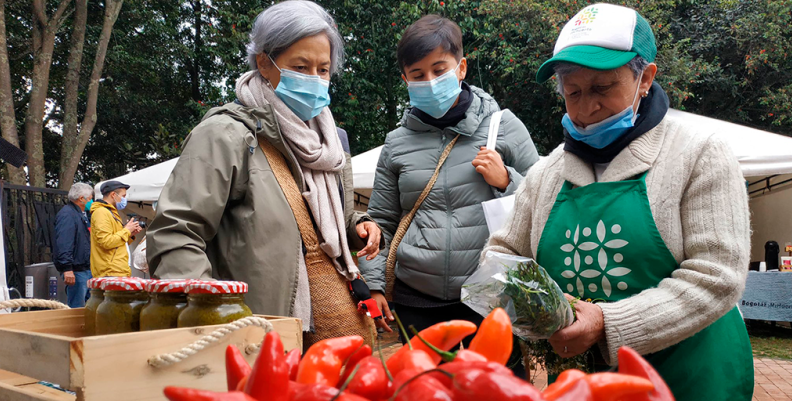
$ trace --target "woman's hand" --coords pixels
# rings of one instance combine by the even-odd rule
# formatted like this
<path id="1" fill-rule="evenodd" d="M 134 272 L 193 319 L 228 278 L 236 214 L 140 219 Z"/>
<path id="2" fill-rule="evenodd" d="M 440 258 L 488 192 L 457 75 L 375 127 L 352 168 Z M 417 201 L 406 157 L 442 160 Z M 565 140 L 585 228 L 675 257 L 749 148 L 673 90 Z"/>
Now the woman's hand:
<path id="1" fill-rule="evenodd" d="M 362 250 L 357 253 L 357 257 L 367 256 L 365 260 L 371 260 L 376 257 L 380 250 L 379 248 L 381 239 L 381 231 L 375 222 L 365 221 L 356 225 L 357 234 L 361 238 L 368 239 L 367 244 Z"/>
<path id="2" fill-rule="evenodd" d="M 395 320 L 389 308 L 388 302 L 385 298 L 384 294 L 380 291 L 371 291 L 371 296 L 376 302 L 378 307 L 382 313 L 383 317 L 384 318 L 375 320 L 377 327 L 383 328 L 383 329 L 388 332 L 394 331 L 389 327 L 388 322 Z"/>
<path id="3" fill-rule="evenodd" d="M 604 325 L 604 318 L 601 308 L 595 304 L 578 300 L 574 305 L 576 312 L 577 320 L 571 325 L 554 333 L 549 340 L 555 352 L 562 357 L 569 358 L 583 353 L 601 340 L 605 336 Z M 570 295 L 566 294 L 567 299 L 574 299 Z"/>
<path id="4" fill-rule="evenodd" d="M 510 182 L 508 172 L 499 153 L 497 151 L 481 147 L 481 149 L 472 163 L 478 173 L 482 175 L 486 182 L 491 186 L 503 191 L 507 188 Z"/>

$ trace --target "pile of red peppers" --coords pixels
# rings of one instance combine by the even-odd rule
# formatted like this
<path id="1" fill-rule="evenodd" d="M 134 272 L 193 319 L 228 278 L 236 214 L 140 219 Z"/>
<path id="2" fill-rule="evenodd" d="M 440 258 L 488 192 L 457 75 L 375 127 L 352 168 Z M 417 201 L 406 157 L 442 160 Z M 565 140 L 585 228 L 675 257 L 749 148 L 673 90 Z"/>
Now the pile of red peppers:
<path id="1" fill-rule="evenodd" d="M 587 374 L 577 370 L 565 370 L 555 382 L 542 391 L 512 373 L 505 365 L 512 351 L 511 321 L 505 311 L 496 308 L 482 323 L 469 348 L 450 353 L 463 339 L 478 330 L 472 322 L 454 320 L 438 324 L 421 331 L 386 361 L 373 355 L 372 348 L 359 336 L 332 338 L 315 343 L 302 357 L 296 349 L 285 354 L 279 335 L 274 331 L 267 334 L 256 362 L 252 368 L 233 344 L 226 349 L 226 361 L 228 392 L 215 392 L 175 387 L 166 387 L 164 393 L 170 401 L 403 401 L 411 400 L 448 401 L 520 400 L 525 401 L 674 401 L 671 391 L 654 368 L 635 351 L 626 347 L 620 348 L 618 371 Z"/>

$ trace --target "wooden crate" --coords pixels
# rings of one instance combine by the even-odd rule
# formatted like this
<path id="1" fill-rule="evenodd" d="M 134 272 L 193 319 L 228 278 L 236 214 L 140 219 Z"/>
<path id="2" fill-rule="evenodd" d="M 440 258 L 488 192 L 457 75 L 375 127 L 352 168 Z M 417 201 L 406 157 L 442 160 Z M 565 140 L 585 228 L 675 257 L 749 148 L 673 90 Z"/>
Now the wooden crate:
<path id="1" fill-rule="evenodd" d="M 177 351 L 213 331 L 218 326 L 212 326 L 84 337 L 84 318 L 82 309 L 63 310 L 28 312 L 0 315 L 0 400 L 74 400 L 78 401 L 131 400 L 165 400 L 162 391 L 165 386 L 172 385 L 220 391 L 225 391 L 226 383 L 224 356 L 227 345 L 235 344 L 243 351 L 247 345 L 261 343 L 265 333 L 260 327 L 247 327 L 232 333 L 219 342 L 179 363 L 163 368 L 152 368 L 146 363 L 150 356 Z M 280 335 L 286 350 L 302 347 L 301 325 L 299 319 L 267 316 L 263 316 L 269 320 Z M 77 393 L 76 397 L 63 393 L 52 395 L 50 388 L 35 383 L 39 381 L 51 382 Z M 246 355 L 251 365 L 257 355 Z"/>

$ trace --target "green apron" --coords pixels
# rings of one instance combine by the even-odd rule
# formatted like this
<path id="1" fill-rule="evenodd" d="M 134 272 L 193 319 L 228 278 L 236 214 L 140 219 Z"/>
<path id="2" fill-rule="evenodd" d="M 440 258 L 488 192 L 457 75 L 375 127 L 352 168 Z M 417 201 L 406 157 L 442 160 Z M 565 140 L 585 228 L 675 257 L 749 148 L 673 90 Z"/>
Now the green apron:
<path id="1" fill-rule="evenodd" d="M 635 179 L 616 182 L 599 182 L 576 188 L 569 182 L 564 183 L 550 214 L 538 246 L 537 260 L 565 292 L 583 299 L 598 299 L 606 301 L 618 301 L 657 286 L 661 280 L 670 276 L 678 264 L 661 237 L 653 218 L 648 200 L 645 179 L 647 172 Z M 678 401 L 697 400 L 751 400 L 754 385 L 752 352 L 745 325 L 736 306 L 724 316 L 694 336 L 668 348 L 645 357 L 665 379 Z"/>

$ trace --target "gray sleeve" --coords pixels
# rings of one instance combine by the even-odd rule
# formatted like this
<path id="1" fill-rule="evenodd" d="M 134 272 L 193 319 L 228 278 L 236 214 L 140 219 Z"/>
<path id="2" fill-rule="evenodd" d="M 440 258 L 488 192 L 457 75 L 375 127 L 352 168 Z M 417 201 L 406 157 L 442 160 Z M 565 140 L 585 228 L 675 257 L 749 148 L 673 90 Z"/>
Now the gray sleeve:
<path id="1" fill-rule="evenodd" d="M 240 167 L 247 147 L 241 138 L 237 141 L 233 140 L 234 132 L 240 129 L 227 119 L 224 123 L 205 122 L 194 129 L 185 143 L 183 152 L 160 195 L 156 216 L 148 231 L 147 259 L 152 273 L 161 278 L 212 278 L 212 267 L 206 253 L 207 244 L 216 234 L 234 184 L 241 181 L 247 181 L 247 177 L 239 177 L 248 171 Z"/>
<path id="2" fill-rule="evenodd" d="M 503 115 L 502 122 L 499 131 L 499 137 L 496 145 L 496 149 L 502 156 L 509 175 L 510 183 L 503 192 L 496 188 L 492 188 L 493 194 L 497 198 L 514 194 L 517 189 L 523 180 L 529 168 L 539 160 L 539 155 L 528 131 L 524 124 L 511 111 L 506 110 Z"/>
<path id="3" fill-rule="evenodd" d="M 364 258 L 359 259 L 361 272 L 371 290 L 384 291 L 387 255 L 389 245 L 399 224 L 402 214 L 398 184 L 398 173 L 391 164 L 391 148 L 387 139 L 378 162 L 372 195 L 369 203 L 368 214 L 381 228 L 383 237 L 388 245 L 385 250 L 372 260 L 367 262 Z"/>

